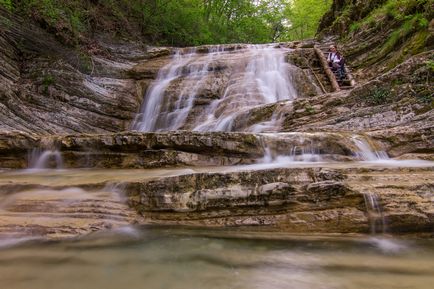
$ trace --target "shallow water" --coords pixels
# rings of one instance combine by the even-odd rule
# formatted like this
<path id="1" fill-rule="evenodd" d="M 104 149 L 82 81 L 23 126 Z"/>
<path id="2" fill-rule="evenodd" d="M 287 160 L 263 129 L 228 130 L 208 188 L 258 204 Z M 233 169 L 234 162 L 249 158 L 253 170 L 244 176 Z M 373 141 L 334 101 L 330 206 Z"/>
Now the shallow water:
<path id="1" fill-rule="evenodd" d="M 383 288 L 431 288 L 434 281 L 434 244 L 431 240 L 374 238 L 367 236 L 332 236 L 316 235 L 310 236 L 294 235 L 272 232 L 245 232 L 241 231 L 160 227 L 148 227 L 140 228 L 127 227 L 114 231 L 98 233 L 79 239 L 59 242 L 31 242 L 12 247 L 3 247 L 0 252 L 0 288 L 66 288 L 146 288 L 150 289 L 219 288 L 249 289 L 254 288 L 275 289 L 286 288 L 346 288 L 350 289 Z"/>
<path id="2" fill-rule="evenodd" d="M 377 161 L 362 161 L 348 162 L 296 161 L 282 157 L 270 162 L 260 162 L 255 164 L 230 166 L 194 167 L 183 167 L 159 169 L 60 169 L 56 170 L 52 169 L 38 169 L 12 170 L 0 171 L 0 185 L 25 184 L 35 184 L 49 186 L 74 186 L 84 184 L 131 182 L 149 179 L 199 173 L 225 173 L 242 171 L 261 170 L 283 168 L 315 168 L 319 167 L 336 169 L 367 168 L 377 169 L 396 168 L 434 168 L 434 162 L 421 160 L 393 160 L 393 159 Z"/>

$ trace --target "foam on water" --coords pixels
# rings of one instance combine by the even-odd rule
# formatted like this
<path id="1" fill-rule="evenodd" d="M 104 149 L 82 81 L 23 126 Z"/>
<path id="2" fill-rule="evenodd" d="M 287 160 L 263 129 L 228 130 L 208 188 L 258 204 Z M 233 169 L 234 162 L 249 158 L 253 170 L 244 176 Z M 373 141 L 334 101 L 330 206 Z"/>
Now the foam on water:
<path id="1" fill-rule="evenodd" d="M 383 253 L 392 254 L 402 253 L 403 252 L 410 249 L 408 245 L 408 244 L 405 243 L 401 241 L 394 239 L 382 237 L 371 237 L 373 238 L 369 238 L 367 242 L 371 244 L 383 252 Z"/>

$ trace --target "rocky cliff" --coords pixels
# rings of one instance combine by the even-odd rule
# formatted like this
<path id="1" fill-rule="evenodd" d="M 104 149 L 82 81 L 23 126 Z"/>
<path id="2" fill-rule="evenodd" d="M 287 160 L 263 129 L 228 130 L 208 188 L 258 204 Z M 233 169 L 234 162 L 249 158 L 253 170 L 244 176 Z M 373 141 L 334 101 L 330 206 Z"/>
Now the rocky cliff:
<path id="1" fill-rule="evenodd" d="M 434 2 L 430 0 L 403 0 L 393 1 L 379 0 L 357 1 L 335 0 L 331 9 L 323 18 L 319 28 L 319 38 L 335 37 L 351 66 L 358 69 L 358 79 L 370 79 L 390 70 L 414 56 L 424 52 L 431 52 L 431 56 L 427 55 L 421 62 L 432 61 L 432 50 L 434 46 L 434 23 L 433 19 Z"/>
<path id="2" fill-rule="evenodd" d="M 102 38 L 98 42 L 99 51 L 94 53 L 66 46 L 57 40 L 54 36 L 30 21 L 1 9 L 0 14 L 1 27 L 0 32 L 0 94 L 1 120 L 0 129 L 4 131 L 15 130 L 44 133 L 83 132 L 98 132 L 117 131 L 126 129 L 140 106 L 140 100 L 135 81 L 128 76 L 127 72 L 138 60 L 148 57 L 145 48 L 136 44 L 105 42 Z"/>

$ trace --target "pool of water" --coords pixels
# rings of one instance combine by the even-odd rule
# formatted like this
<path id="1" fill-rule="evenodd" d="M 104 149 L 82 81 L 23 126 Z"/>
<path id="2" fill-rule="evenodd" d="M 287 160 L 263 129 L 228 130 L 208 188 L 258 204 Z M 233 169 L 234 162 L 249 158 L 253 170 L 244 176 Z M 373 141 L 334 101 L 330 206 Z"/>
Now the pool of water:
<path id="1" fill-rule="evenodd" d="M 353 235 L 291 235 L 274 232 L 257 232 L 223 229 L 197 229 L 147 226 L 138 228 L 126 227 L 111 231 L 100 232 L 72 240 L 51 242 L 32 240 L 0 243 L 0 288 L 68 289 L 77 288 L 128 288 L 167 289 L 218 288 L 239 289 L 338 288 L 354 289 L 393 288 L 431 288 L 434 281 L 434 242 L 430 239 L 376 237 Z"/>

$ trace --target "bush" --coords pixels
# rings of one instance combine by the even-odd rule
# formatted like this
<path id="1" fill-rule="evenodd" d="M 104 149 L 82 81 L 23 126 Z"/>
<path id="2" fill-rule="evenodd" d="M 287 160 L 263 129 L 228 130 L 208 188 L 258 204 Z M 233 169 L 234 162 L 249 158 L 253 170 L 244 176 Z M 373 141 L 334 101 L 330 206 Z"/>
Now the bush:
<path id="1" fill-rule="evenodd" d="M 379 87 L 381 88 L 376 88 L 371 91 L 367 96 L 366 100 L 369 104 L 378 105 L 383 104 L 390 100 L 391 98 L 391 93 L 388 89 Z"/>
<path id="2" fill-rule="evenodd" d="M 2 6 L 6 8 L 7 10 L 11 11 L 13 9 L 13 5 L 12 0 L 0 0 L 0 6 Z"/>

